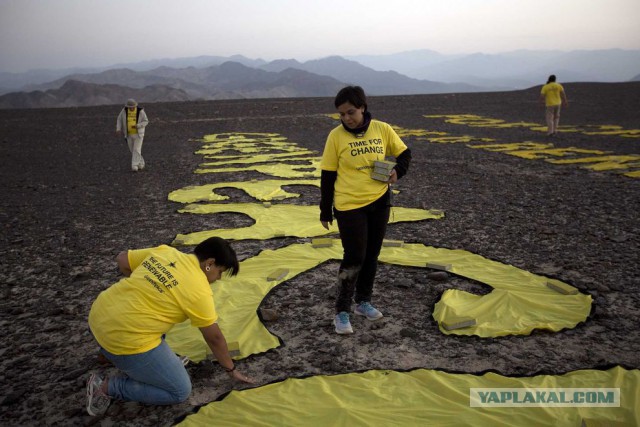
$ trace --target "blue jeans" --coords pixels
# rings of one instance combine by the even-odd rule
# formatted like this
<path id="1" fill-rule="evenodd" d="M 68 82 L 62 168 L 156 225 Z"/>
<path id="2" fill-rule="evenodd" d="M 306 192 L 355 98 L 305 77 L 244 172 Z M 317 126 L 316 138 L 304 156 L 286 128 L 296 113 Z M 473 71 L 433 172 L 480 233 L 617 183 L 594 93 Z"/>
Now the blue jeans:
<path id="1" fill-rule="evenodd" d="M 356 303 L 365 302 L 370 302 L 377 268 L 378 258 L 385 235 L 390 214 L 391 194 L 389 189 L 385 195 L 369 205 L 356 209 L 345 211 L 334 210 L 334 215 L 337 221 L 344 252 L 344 256 L 339 269 L 336 302 L 336 313 L 343 311 L 349 312 L 354 298 Z"/>
<path id="2" fill-rule="evenodd" d="M 170 348 L 163 338 L 161 344 L 155 348 L 144 353 L 129 355 L 114 355 L 102 348 L 100 352 L 119 369 L 127 375 L 125 376 L 110 377 L 108 383 L 108 393 L 111 397 L 127 401 L 134 401 L 148 404 L 161 405 L 170 405 L 185 401 L 191 393 L 191 383 L 190 378 L 181 360 Z"/>

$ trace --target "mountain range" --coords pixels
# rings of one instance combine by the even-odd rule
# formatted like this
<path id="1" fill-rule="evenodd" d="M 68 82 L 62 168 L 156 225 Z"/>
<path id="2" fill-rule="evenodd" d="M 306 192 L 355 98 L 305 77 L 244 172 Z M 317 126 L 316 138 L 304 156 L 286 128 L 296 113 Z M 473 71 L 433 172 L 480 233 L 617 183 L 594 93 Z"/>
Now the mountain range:
<path id="1" fill-rule="evenodd" d="M 117 64 L 107 68 L 52 70 L 34 70 L 21 74 L 0 72 L 0 108 L 41 108 L 117 104 L 130 97 L 146 102 L 223 99 L 333 96 L 344 84 L 359 84 L 371 95 L 397 95 L 512 90 L 528 88 L 545 82 L 548 74 L 556 74 L 561 82 L 587 81 L 608 82 L 637 80 L 640 76 L 640 50 L 611 49 L 588 51 L 517 51 L 500 54 L 445 55 L 427 49 L 386 55 L 334 56 L 302 62 L 293 59 L 281 59 L 269 62 L 237 55 L 229 57 L 211 56 L 151 60 L 128 64 Z"/>
<path id="2" fill-rule="evenodd" d="M 629 81 L 640 72 L 640 50 L 607 49 L 609 50 L 541 51 L 520 50 L 498 54 L 489 54 L 477 53 L 466 55 L 445 55 L 429 50 L 419 50 L 387 55 L 352 56 L 348 58 L 375 70 L 382 71 L 392 69 L 407 76 L 419 79 L 427 79 L 444 82 L 465 82 L 469 84 L 483 87 L 492 86 L 500 86 L 512 89 L 523 89 L 545 82 L 548 75 L 555 74 L 562 82 L 620 82 Z"/>

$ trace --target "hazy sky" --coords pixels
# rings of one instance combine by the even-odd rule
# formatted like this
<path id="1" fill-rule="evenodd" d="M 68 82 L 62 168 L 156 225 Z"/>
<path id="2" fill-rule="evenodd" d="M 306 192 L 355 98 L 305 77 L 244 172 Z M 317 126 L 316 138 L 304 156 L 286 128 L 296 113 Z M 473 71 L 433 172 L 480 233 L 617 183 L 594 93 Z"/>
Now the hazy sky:
<path id="1" fill-rule="evenodd" d="M 102 66 L 150 59 L 213 55 L 228 56 L 236 54 L 267 60 L 293 58 L 303 61 L 334 55 L 384 54 L 420 49 L 429 49 L 444 53 L 495 53 L 519 49 L 542 50 L 604 49 L 609 48 L 640 49 L 640 0 L 341 0 L 0 0 L 0 70 L 18 72 L 36 68 L 65 68 L 77 66 Z"/>

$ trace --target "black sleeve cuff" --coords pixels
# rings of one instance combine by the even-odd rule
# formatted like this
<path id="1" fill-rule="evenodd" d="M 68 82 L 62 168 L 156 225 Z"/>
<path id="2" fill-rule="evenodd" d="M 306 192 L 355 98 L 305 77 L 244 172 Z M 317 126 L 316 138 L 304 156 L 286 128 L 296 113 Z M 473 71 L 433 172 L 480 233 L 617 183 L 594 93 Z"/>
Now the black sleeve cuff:
<path id="1" fill-rule="evenodd" d="M 398 179 L 402 178 L 408 171 L 411 160 L 411 152 L 408 148 L 400 154 L 396 159 L 396 163 L 395 167 Z"/>
<path id="2" fill-rule="evenodd" d="M 320 220 L 323 221 L 329 222 L 333 221 L 333 215 L 332 211 L 334 195 L 335 190 L 334 185 L 337 178 L 337 171 L 331 171 L 321 170 L 321 190 L 320 213 Z"/>

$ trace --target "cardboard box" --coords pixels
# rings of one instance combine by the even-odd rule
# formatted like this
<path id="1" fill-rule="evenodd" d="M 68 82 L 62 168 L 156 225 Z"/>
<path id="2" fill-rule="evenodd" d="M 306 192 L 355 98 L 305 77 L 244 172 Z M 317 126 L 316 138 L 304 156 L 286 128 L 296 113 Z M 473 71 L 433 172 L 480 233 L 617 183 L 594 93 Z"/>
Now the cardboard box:
<path id="1" fill-rule="evenodd" d="M 396 164 L 395 162 L 382 160 L 377 160 L 373 162 L 374 169 L 375 168 L 376 168 L 384 170 L 388 172 L 390 172 Z"/>
<path id="2" fill-rule="evenodd" d="M 373 172 L 372 171 L 371 176 L 372 179 L 384 182 L 388 182 L 389 180 L 389 174 L 387 173 L 381 174 Z"/>
<path id="3" fill-rule="evenodd" d="M 389 180 L 389 175 L 391 171 L 396 164 L 397 163 L 389 161 L 381 160 L 373 161 L 373 169 L 371 173 L 371 178 L 379 181 L 386 182 Z"/>

